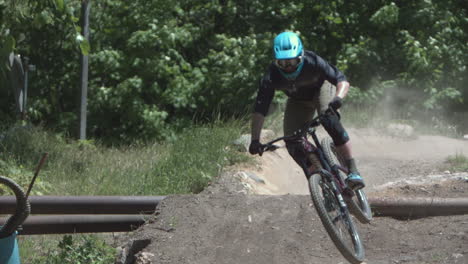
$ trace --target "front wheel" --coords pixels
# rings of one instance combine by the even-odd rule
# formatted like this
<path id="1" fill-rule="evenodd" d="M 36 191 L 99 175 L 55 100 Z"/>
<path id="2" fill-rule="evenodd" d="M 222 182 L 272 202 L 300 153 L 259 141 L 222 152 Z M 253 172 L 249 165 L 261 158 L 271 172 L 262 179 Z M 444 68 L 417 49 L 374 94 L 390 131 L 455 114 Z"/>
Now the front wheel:
<path id="1" fill-rule="evenodd" d="M 372 219 L 372 215 L 371 208 L 369 204 L 366 196 L 364 190 L 360 189 L 355 191 L 353 197 L 345 197 L 346 203 L 348 204 L 350 212 L 362 223 L 368 224 Z M 332 166 L 337 165 L 342 167 L 346 167 L 344 160 L 338 153 L 335 146 L 333 142 L 330 138 L 326 137 L 321 142 L 326 158 Z M 340 169 L 339 173 L 341 178 L 344 180 L 347 176 Z"/>
<path id="2" fill-rule="evenodd" d="M 309 187 L 313 203 L 318 214 L 327 232 L 337 248 L 346 259 L 351 263 L 356 264 L 361 263 L 364 259 L 364 248 L 361 241 L 356 227 L 341 196 L 336 196 L 332 184 L 325 181 L 320 174 L 313 174 L 309 179 Z"/>
<path id="3" fill-rule="evenodd" d="M 355 195 L 352 197 L 347 197 L 346 200 L 347 203 L 350 208 L 350 212 L 362 223 L 366 224 L 371 222 L 372 218 L 372 215 L 371 208 L 368 202 L 365 192 L 361 189 L 359 190 L 354 191 Z"/>

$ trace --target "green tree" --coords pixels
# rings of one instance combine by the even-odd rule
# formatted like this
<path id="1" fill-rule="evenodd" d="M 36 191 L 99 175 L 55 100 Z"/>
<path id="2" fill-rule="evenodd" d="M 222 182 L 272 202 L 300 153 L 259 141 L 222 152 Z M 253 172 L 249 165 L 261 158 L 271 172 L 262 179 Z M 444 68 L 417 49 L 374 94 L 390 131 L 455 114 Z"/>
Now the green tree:
<path id="1" fill-rule="evenodd" d="M 387 93 L 393 93 L 402 88 L 418 96 L 418 101 L 411 102 L 415 109 L 434 109 L 467 108 L 461 101 L 468 99 L 467 72 L 468 15 L 464 0 L 422 0 L 400 1 L 383 0 L 283 1 L 245 1 L 235 0 L 197 1 L 181 0 L 168 3 L 162 0 L 146 1 L 101 0 L 92 2 L 90 43 L 82 42 L 79 33 L 80 0 L 10 1 L 0 0 L 0 33 L 1 57 L 13 50 L 17 53 L 28 55 L 37 67 L 37 73 L 30 79 L 30 120 L 64 132 L 76 131 L 78 104 L 79 52 L 89 52 L 90 64 L 88 129 L 91 136 L 108 140 L 129 141 L 148 138 L 169 138 L 177 130 L 194 121 L 211 121 L 215 112 L 223 118 L 244 113 L 250 108 L 257 89 L 258 81 L 272 57 L 271 44 L 274 35 L 286 29 L 299 32 L 307 49 L 311 49 L 345 71 L 353 86 L 350 99 L 360 103 L 372 103 Z M 7 117 L 11 104 L 4 95 L 8 89 L 1 89 L 1 114 Z M 402 104 L 410 98 L 402 97 Z M 15 9 L 8 8 L 14 3 Z"/>

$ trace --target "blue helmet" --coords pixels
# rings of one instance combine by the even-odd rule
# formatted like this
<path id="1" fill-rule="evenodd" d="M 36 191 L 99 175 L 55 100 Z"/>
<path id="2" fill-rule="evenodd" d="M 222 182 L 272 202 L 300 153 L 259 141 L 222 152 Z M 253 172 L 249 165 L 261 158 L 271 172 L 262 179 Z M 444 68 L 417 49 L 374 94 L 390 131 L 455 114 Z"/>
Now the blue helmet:
<path id="1" fill-rule="evenodd" d="M 302 55 L 303 47 L 302 43 L 298 35 L 292 32 L 283 32 L 275 37 L 274 42 L 274 48 L 275 58 L 279 60 L 284 59 L 288 59 L 295 58 Z"/>
<path id="2" fill-rule="evenodd" d="M 281 74 L 285 77 L 289 79 L 294 79 L 298 76 L 302 69 L 304 63 L 302 58 L 303 52 L 303 46 L 301 41 L 298 35 L 292 32 L 283 32 L 275 37 L 274 42 L 275 64 L 280 70 Z M 293 71 L 286 71 L 286 68 L 291 66 L 295 67 Z"/>

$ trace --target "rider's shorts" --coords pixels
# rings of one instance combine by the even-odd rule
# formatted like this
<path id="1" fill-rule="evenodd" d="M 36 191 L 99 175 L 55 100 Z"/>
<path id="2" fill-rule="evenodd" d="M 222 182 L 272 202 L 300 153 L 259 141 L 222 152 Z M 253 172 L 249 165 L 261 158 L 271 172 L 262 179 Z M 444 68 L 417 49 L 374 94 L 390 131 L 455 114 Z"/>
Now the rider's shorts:
<path id="1" fill-rule="evenodd" d="M 334 98 L 336 91 L 336 87 L 327 81 L 325 81 L 320 90 L 320 93 L 312 100 L 299 100 L 291 98 L 287 99 L 286 107 L 284 115 L 284 119 L 283 126 L 284 135 L 291 135 L 295 131 L 303 127 L 306 122 L 311 120 L 317 116 L 317 111 L 324 112 L 328 107 L 329 102 Z"/>
<path id="2" fill-rule="evenodd" d="M 321 88 L 319 95 L 313 100 L 305 101 L 307 100 L 300 100 L 289 98 L 286 104 L 286 109 L 284 115 L 283 130 L 285 135 L 290 135 L 298 129 L 303 128 L 304 124 L 312 119 L 316 116 L 318 111 L 323 112 L 327 109 L 330 101 L 334 98 L 336 91 L 336 87 L 329 82 L 325 81 Z M 344 145 L 349 139 L 348 135 L 340 122 L 339 118 L 329 118 L 328 120 L 324 120 L 324 127 L 334 142 L 336 146 Z M 296 162 L 299 160 L 306 159 L 302 156 L 308 151 L 300 150 L 295 150 L 295 148 L 302 148 L 304 144 L 296 142 L 286 142 L 289 152 Z"/>

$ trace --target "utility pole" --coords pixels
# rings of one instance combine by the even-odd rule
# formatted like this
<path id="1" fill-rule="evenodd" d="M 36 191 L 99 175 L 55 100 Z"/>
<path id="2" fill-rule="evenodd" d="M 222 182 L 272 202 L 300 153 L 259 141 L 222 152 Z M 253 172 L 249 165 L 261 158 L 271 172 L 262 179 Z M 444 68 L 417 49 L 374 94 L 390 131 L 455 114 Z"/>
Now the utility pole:
<path id="1" fill-rule="evenodd" d="M 29 75 L 28 77 L 29 67 L 29 59 L 28 57 L 24 57 L 24 63 L 25 61 L 24 70 L 24 81 L 23 90 L 22 107 L 23 109 L 21 118 L 23 121 L 26 120 L 27 108 L 27 99 L 28 85 L 28 81 Z"/>
<path id="2" fill-rule="evenodd" d="M 10 78 L 15 100 L 16 109 L 16 113 L 22 116 L 23 110 L 23 104 L 24 100 L 23 99 L 24 95 L 23 91 L 25 82 L 24 79 L 24 69 L 22 61 L 19 55 L 15 55 L 12 51 L 9 56 L 9 65 L 11 69 L 10 72 Z"/>
<path id="3" fill-rule="evenodd" d="M 87 102 L 88 80 L 88 65 L 89 67 L 88 55 L 81 53 L 81 67 L 82 65 L 81 74 L 81 93 L 80 116 L 80 123 L 79 140 L 86 140 L 87 115 Z M 82 0 L 82 34 L 85 40 L 89 42 L 89 22 L 90 4 L 90 0 Z"/>
<path id="4" fill-rule="evenodd" d="M 26 120 L 27 116 L 27 101 L 29 82 L 29 73 L 35 71 L 36 66 L 29 63 L 29 58 L 25 56 L 21 57 L 10 52 L 9 59 L 9 64 L 11 69 L 10 73 L 10 77 L 15 99 L 16 109 L 18 110 L 15 112 L 19 113 L 21 120 Z"/>

